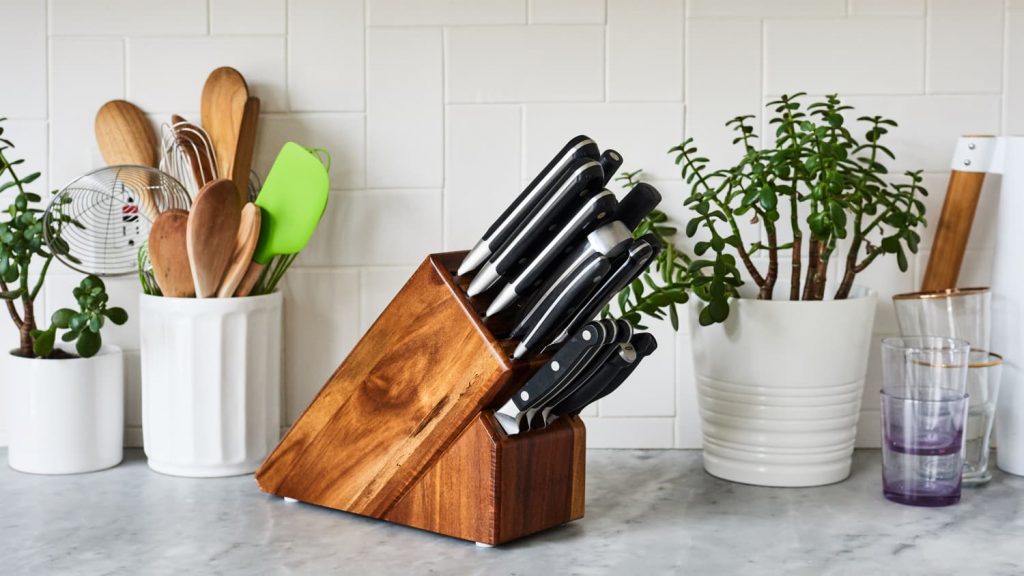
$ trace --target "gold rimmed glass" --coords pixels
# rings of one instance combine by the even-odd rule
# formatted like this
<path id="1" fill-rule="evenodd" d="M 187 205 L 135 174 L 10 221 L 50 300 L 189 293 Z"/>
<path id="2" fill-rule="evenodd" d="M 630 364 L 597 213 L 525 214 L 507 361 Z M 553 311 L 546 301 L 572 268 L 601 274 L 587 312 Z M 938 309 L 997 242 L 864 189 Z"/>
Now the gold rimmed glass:
<path id="1" fill-rule="evenodd" d="M 989 350 L 991 291 L 986 287 L 972 287 L 929 292 L 920 292 L 901 294 L 892 297 L 901 333 L 904 336 L 941 336 L 966 340 L 974 349 Z"/>

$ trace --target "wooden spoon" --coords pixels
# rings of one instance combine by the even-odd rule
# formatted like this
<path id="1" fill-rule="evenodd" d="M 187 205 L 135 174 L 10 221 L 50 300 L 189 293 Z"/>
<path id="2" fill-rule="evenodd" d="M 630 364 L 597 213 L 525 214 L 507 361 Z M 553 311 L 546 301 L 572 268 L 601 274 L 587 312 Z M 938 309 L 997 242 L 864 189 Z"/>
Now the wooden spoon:
<path id="1" fill-rule="evenodd" d="M 158 167 L 158 152 L 156 135 L 149 121 L 141 110 L 131 103 L 124 100 L 112 100 L 101 106 L 96 115 L 94 129 L 98 145 L 105 162 L 109 165 L 140 165 L 154 168 Z M 138 196 L 143 213 L 152 223 L 159 213 L 148 186 L 156 182 L 148 182 L 138 188 L 132 187 Z"/>
<path id="2" fill-rule="evenodd" d="M 95 133 L 102 156 L 108 165 L 130 164 L 157 167 L 158 161 L 157 140 L 154 130 L 145 115 L 138 107 L 124 100 L 112 100 L 103 105 L 97 113 L 95 121 Z"/>
<path id="3" fill-rule="evenodd" d="M 217 292 L 217 297 L 232 297 L 243 278 L 251 262 L 259 237 L 261 214 L 261 209 L 251 202 L 245 204 L 241 212 L 241 219 L 230 264 L 222 280 Z"/>
<path id="4" fill-rule="evenodd" d="M 186 235 L 188 259 L 190 263 L 197 297 L 203 298 L 215 296 L 225 272 L 231 261 L 241 217 L 241 207 L 238 202 L 237 189 L 232 181 L 225 179 L 218 179 L 206 185 L 200 192 L 193 205 L 189 214 Z"/>
<path id="5" fill-rule="evenodd" d="M 196 294 L 187 250 L 186 231 L 189 217 L 188 212 L 178 209 L 172 209 L 161 213 L 155 220 L 148 236 L 149 255 L 155 277 L 164 297 L 191 297 Z"/>
<path id="6" fill-rule="evenodd" d="M 208 77 L 203 89 L 201 101 L 201 119 L 203 127 L 207 132 L 215 149 L 219 178 L 231 178 L 246 105 L 249 98 L 248 88 L 243 76 L 235 69 L 228 67 L 222 67 L 214 70 Z"/>
<path id="7" fill-rule="evenodd" d="M 248 186 L 254 151 L 261 103 L 258 97 L 250 97 L 246 100 L 233 162 L 228 177 L 232 179 L 238 188 L 240 203 L 244 206 L 248 201 Z"/>

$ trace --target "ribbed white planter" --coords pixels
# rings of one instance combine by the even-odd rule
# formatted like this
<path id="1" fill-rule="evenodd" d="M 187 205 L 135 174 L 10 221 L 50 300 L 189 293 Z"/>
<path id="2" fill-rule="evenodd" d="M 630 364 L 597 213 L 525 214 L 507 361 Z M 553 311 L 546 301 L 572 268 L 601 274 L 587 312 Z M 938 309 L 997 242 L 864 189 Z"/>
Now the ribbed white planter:
<path id="1" fill-rule="evenodd" d="M 870 348 L 876 297 L 873 292 L 855 287 L 848 300 L 814 302 L 768 301 L 737 299 L 732 302 L 730 315 L 725 323 L 702 327 L 697 321 L 700 302 L 694 301 L 689 314 L 693 356 L 703 428 L 703 466 L 712 475 L 732 481 L 765 486 L 794 487 L 824 485 L 844 480 L 849 475 Z"/>
<path id="2" fill-rule="evenodd" d="M 8 355 L 4 360 L 3 377 L 7 386 L 6 411 L 9 424 L 9 465 L 19 471 L 38 474 L 67 474 L 88 472 L 113 467 L 122 462 L 124 425 L 124 380 L 123 355 L 121 349 L 107 345 L 91 358 L 31 359 Z"/>
<path id="3" fill-rule="evenodd" d="M 140 296 L 140 318 L 144 449 L 151 469 L 165 474 L 194 477 L 219 477 L 253 473 L 280 438 L 282 295 L 276 293 L 258 297 L 199 299 Z"/>

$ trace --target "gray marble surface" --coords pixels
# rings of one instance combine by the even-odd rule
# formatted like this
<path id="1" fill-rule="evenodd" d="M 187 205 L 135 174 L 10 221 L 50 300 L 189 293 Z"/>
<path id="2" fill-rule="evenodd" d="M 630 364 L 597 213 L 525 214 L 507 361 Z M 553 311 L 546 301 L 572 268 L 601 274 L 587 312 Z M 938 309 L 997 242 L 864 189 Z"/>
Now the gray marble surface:
<path id="1" fill-rule="evenodd" d="M 960 505 L 939 509 L 922 509 L 891 504 L 881 497 L 879 452 L 858 451 L 852 477 L 843 483 L 815 489 L 772 489 L 738 485 L 716 479 L 703 472 L 698 451 L 590 451 L 588 458 L 586 517 L 578 522 L 497 548 L 479 548 L 467 542 L 263 495 L 250 477 L 208 480 L 174 478 L 150 472 L 140 451 L 129 451 L 125 463 L 109 471 L 64 477 L 31 476 L 0 466 L 0 572 L 6 575 L 77 574 L 488 574 L 783 574 L 787 575 L 890 574 L 1024 574 L 1024 479 L 996 473 L 994 481 L 981 489 L 966 490 Z"/>

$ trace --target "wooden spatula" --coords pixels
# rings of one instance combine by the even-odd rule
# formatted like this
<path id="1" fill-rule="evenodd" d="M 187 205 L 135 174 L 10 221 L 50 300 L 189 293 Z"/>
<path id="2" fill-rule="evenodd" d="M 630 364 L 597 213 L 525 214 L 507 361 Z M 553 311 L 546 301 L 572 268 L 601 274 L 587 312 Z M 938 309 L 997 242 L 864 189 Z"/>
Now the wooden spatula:
<path id="1" fill-rule="evenodd" d="M 206 185 L 195 200 L 189 215 L 186 234 L 188 258 L 190 263 L 197 297 L 203 298 L 215 296 L 225 272 L 231 261 L 241 217 L 241 207 L 238 202 L 237 190 L 233 182 L 226 179 L 218 179 Z"/>
<path id="2" fill-rule="evenodd" d="M 240 201 L 243 206 L 248 200 L 248 185 L 256 140 L 258 123 L 261 104 L 259 98 L 249 97 L 246 102 L 242 119 L 234 157 L 229 176 L 235 183 L 238 188 Z"/>
<path id="3" fill-rule="evenodd" d="M 187 250 L 186 231 L 189 217 L 188 212 L 178 209 L 172 209 L 161 213 L 155 220 L 149 234 L 148 241 L 149 255 L 155 277 L 163 295 L 167 297 L 191 297 L 196 294 Z"/>
<path id="4" fill-rule="evenodd" d="M 232 297 L 243 278 L 251 262 L 259 237 L 261 209 L 252 203 L 246 203 L 242 209 L 240 223 L 230 264 L 217 292 L 217 297 Z"/>
<path id="5" fill-rule="evenodd" d="M 95 121 L 95 135 L 104 161 L 109 165 L 130 164 L 157 167 L 158 157 L 155 132 L 145 115 L 138 107 L 124 100 L 112 100 L 103 105 L 97 113 Z"/>
<path id="6" fill-rule="evenodd" d="M 201 119 L 203 128 L 207 131 L 215 149 L 219 178 L 231 178 L 238 143 L 247 102 L 249 98 L 248 88 L 243 76 L 235 69 L 228 67 L 222 67 L 214 70 L 208 77 L 203 89 L 201 103 Z"/>

